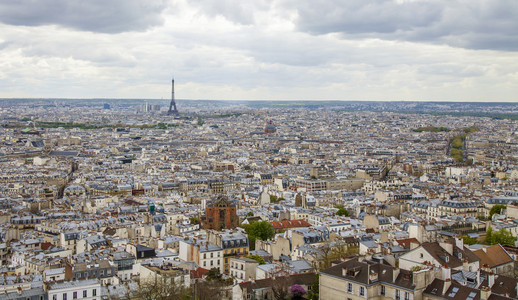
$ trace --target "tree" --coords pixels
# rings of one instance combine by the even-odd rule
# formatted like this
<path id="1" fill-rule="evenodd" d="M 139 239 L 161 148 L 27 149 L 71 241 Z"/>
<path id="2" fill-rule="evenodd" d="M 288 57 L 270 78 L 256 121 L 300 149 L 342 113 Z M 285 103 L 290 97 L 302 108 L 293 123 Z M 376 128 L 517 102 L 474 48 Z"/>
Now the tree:
<path id="1" fill-rule="evenodd" d="M 273 237 L 275 233 L 274 229 L 272 224 L 266 221 L 252 221 L 251 223 L 246 225 L 242 225 L 248 235 L 250 244 L 250 250 L 255 250 L 255 240 L 258 239 L 263 240 L 267 240 Z"/>
<path id="2" fill-rule="evenodd" d="M 503 228 L 498 231 L 498 232 L 494 234 L 494 239 L 497 244 L 506 245 L 514 245 L 517 239 L 517 238 L 513 236 L 511 232 Z"/>
<path id="3" fill-rule="evenodd" d="M 255 254 L 256 255 L 250 255 L 245 257 L 248 258 L 258 261 L 260 265 L 266 264 L 266 263 L 263 257 L 260 256 Z"/>
<path id="4" fill-rule="evenodd" d="M 320 275 L 316 274 L 315 279 L 312 284 L 311 286 L 311 290 L 308 293 L 308 299 L 311 300 L 318 300 L 319 298 L 319 276 Z"/>
<path id="5" fill-rule="evenodd" d="M 142 282 L 139 284 L 139 288 L 135 291 L 131 293 L 129 298 L 134 299 L 140 299 L 173 300 L 188 299 L 190 294 L 190 289 L 185 288 L 184 286 L 175 282 L 174 277 L 170 276 L 162 276 Z"/>
<path id="6" fill-rule="evenodd" d="M 479 243 L 477 242 L 479 241 L 475 238 L 472 238 L 472 237 L 465 235 L 467 236 L 463 236 L 463 240 L 464 244 L 471 245 Z"/>
<path id="7" fill-rule="evenodd" d="M 340 207 L 336 213 L 336 215 L 341 216 L 349 216 L 349 214 L 348 210 L 342 207 L 341 209 Z"/>
<path id="8" fill-rule="evenodd" d="M 253 212 L 249 212 L 248 211 L 247 216 L 254 216 L 254 213 Z"/>
<path id="9" fill-rule="evenodd" d="M 214 267 L 213 269 L 212 267 L 206 275 L 206 278 L 210 280 L 220 280 L 222 277 L 222 275 L 219 268 Z"/>
<path id="10" fill-rule="evenodd" d="M 231 278 L 224 280 L 220 272 L 219 268 L 211 268 L 207 274 L 204 281 L 196 283 L 195 287 L 195 299 L 219 299 L 226 298 L 227 287 L 233 283 L 233 281 Z"/>
<path id="11" fill-rule="evenodd" d="M 505 205 L 504 205 L 499 204 L 495 205 L 491 208 L 489 214 L 490 212 L 490 217 L 491 219 L 494 214 L 500 214 L 502 209 L 506 209 L 507 206 Z"/>
<path id="12" fill-rule="evenodd" d="M 298 284 L 293 284 L 295 285 L 291 286 L 290 291 L 293 297 L 291 298 L 294 300 L 299 299 L 303 299 L 303 296 L 307 293 L 305 289 L 301 286 Z"/>
<path id="13" fill-rule="evenodd" d="M 278 300 L 284 300 L 288 299 L 289 291 L 290 293 L 289 288 L 292 284 L 292 279 L 288 276 L 280 276 L 282 277 L 278 277 L 273 280 L 272 287 L 272 291 L 275 299 Z"/>
<path id="14" fill-rule="evenodd" d="M 492 227 L 490 226 L 487 231 L 485 241 L 484 239 L 484 244 L 489 245 L 494 245 L 498 244 L 505 245 L 512 245 L 516 242 L 517 238 L 512 235 L 512 233 L 504 228 L 501 229 L 497 232 L 493 233 Z"/>
<path id="15" fill-rule="evenodd" d="M 486 236 L 484 242 L 484 244 L 489 245 L 494 245 L 494 240 L 492 227 L 490 225 L 488 229 L 487 228 Z"/>

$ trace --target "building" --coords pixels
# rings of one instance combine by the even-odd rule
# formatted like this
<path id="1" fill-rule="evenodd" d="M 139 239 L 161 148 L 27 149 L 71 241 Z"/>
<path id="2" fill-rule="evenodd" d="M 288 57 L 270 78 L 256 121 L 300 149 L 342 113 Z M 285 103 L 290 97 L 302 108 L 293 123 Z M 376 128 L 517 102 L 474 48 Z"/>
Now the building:
<path id="1" fill-rule="evenodd" d="M 502 246 L 498 244 L 499 245 L 487 246 L 481 249 L 473 251 L 476 256 L 480 258 L 480 264 L 482 269 L 487 272 L 492 272 L 496 274 L 501 275 L 512 276 L 514 268 L 514 261 L 513 259 Z"/>
<path id="2" fill-rule="evenodd" d="M 453 270 L 463 270 L 471 272 L 477 272 L 480 268 L 480 258 L 476 256 L 473 252 L 466 247 L 464 247 L 462 238 L 454 238 L 456 239 L 443 242 L 426 242 L 404 254 L 399 259 L 399 266 L 403 269 L 409 270 L 415 267 L 426 267 L 431 266 L 440 267 L 447 266 Z"/>
<path id="3" fill-rule="evenodd" d="M 101 285 L 99 281 L 95 279 L 90 279 L 86 280 L 80 280 L 66 281 L 58 283 L 49 284 L 47 287 L 48 297 L 49 300 L 66 300 L 73 299 L 90 300 L 94 300 L 101 299 Z"/>
<path id="4" fill-rule="evenodd" d="M 237 227 L 239 222 L 239 218 L 236 214 L 237 206 L 236 201 L 229 200 L 227 196 L 222 196 L 217 197 L 216 199 L 208 203 L 207 203 L 205 215 L 202 218 L 203 229 L 208 229 L 220 230 L 224 229 L 232 229 Z"/>
<path id="5" fill-rule="evenodd" d="M 256 269 L 259 264 L 259 262 L 253 259 L 244 257 L 242 258 L 230 258 L 230 276 L 234 277 L 238 283 L 245 281 L 251 280 L 255 280 L 256 274 Z"/>
<path id="6" fill-rule="evenodd" d="M 182 260 L 187 262 L 192 261 L 199 265 L 201 268 L 207 269 L 218 268 L 222 274 L 224 272 L 223 255 L 223 249 L 218 245 L 209 243 L 207 240 L 199 240 L 195 238 L 187 238 L 184 240 L 180 240 L 179 245 L 179 258 Z"/>
<path id="7" fill-rule="evenodd" d="M 67 263 L 65 267 L 65 280 L 69 281 L 70 280 L 98 279 L 103 285 L 110 284 L 114 284 L 115 282 L 116 269 L 112 262 L 105 260 L 100 260 L 95 262 L 89 263 L 77 263 L 75 264 Z"/>
<path id="8" fill-rule="evenodd" d="M 426 287 L 426 283 L 431 275 L 433 279 L 433 271 L 427 270 L 416 272 L 395 268 L 391 266 L 375 262 L 361 262 L 357 259 L 353 259 L 333 266 L 320 272 L 320 299 L 393 299 L 402 300 L 421 299 L 422 292 Z"/>
<path id="9" fill-rule="evenodd" d="M 223 249 L 223 258 L 224 274 L 230 274 L 230 258 L 238 258 L 249 255 L 249 240 L 246 234 L 239 231 L 229 230 L 222 232 L 215 231 L 210 229 L 207 233 L 207 239 L 209 243 L 214 244 Z"/>

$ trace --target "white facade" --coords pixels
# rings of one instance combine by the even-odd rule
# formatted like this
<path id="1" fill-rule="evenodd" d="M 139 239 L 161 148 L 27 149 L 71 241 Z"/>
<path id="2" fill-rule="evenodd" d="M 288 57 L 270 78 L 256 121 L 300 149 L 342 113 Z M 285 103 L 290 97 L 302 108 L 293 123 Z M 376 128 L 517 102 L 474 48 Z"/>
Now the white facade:
<path id="1" fill-rule="evenodd" d="M 99 281 L 94 279 L 88 279 L 90 280 L 70 281 L 53 284 L 49 286 L 48 293 L 48 300 L 71 300 L 75 299 L 94 300 L 101 299 L 101 285 Z"/>

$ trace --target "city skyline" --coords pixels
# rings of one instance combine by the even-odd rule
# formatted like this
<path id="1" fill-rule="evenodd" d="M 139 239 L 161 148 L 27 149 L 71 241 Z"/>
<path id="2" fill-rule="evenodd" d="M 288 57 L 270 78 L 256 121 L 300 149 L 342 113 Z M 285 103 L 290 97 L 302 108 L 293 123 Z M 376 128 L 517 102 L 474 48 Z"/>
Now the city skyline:
<path id="1" fill-rule="evenodd" d="M 0 98 L 121 98 L 168 99 L 170 95 L 170 79 L 174 73 L 178 99 L 237 100 L 347 100 L 516 102 L 518 93 L 518 39 L 516 35 L 518 4 L 514 1 L 354 1 L 343 3 L 328 1 L 306 4 L 289 1 L 225 1 L 215 4 L 209 1 L 155 1 L 151 4 L 138 1 L 111 1 L 109 7 L 102 1 L 90 1 L 86 4 L 57 0 L 50 2 L 20 1 L 0 4 Z"/>

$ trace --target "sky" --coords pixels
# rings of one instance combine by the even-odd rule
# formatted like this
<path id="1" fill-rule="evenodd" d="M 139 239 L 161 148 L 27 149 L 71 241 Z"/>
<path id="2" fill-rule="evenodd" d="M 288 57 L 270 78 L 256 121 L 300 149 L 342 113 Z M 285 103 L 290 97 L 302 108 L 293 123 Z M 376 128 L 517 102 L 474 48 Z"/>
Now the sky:
<path id="1" fill-rule="evenodd" d="M 509 0 L 221 0 L 0 0 L 0 98 L 127 98 L 170 99 L 170 81 L 174 75 L 176 99 L 252 100 L 360 100 L 421 101 L 518 101 L 518 0 Z"/>

